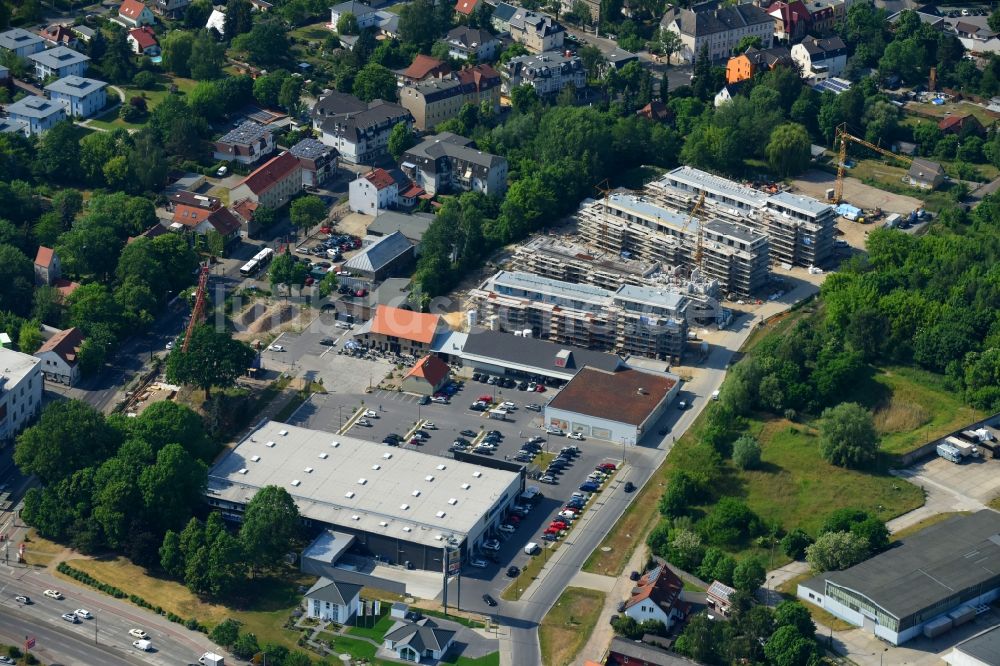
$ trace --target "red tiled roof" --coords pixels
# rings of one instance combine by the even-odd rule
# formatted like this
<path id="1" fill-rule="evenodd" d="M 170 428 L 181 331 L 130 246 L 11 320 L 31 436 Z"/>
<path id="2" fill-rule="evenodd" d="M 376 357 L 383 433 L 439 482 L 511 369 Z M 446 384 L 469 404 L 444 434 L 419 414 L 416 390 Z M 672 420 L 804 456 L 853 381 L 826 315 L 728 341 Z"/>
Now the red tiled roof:
<path id="1" fill-rule="evenodd" d="M 64 299 L 71 295 L 76 289 L 80 287 L 79 283 L 74 282 L 61 278 L 54 283 L 53 285 L 60 293 Z"/>
<path id="2" fill-rule="evenodd" d="M 657 100 L 653 100 L 641 109 L 636 112 L 639 116 L 652 120 L 662 122 L 670 119 L 673 115 L 670 109 L 664 104 Z"/>
<path id="3" fill-rule="evenodd" d="M 137 20 L 145 7 L 144 3 L 137 0 L 124 0 L 119 9 L 119 15 L 133 20 Z"/>
<path id="4" fill-rule="evenodd" d="M 428 344 L 432 341 L 439 325 L 440 319 L 438 315 L 422 313 L 387 306 L 378 305 L 370 333 L 396 337 L 421 343 Z"/>
<path id="5" fill-rule="evenodd" d="M 468 16 L 474 12 L 478 4 L 478 0 L 457 0 L 455 7 L 455 11 L 461 14 Z"/>
<path id="6" fill-rule="evenodd" d="M 36 356 L 45 352 L 54 352 L 68 364 L 72 365 L 76 363 L 77 356 L 84 339 L 82 332 L 77 328 L 73 327 L 59 332 L 43 344 L 34 354 Z"/>
<path id="7" fill-rule="evenodd" d="M 804 4 L 799 0 L 795 0 L 789 3 L 779 0 L 765 10 L 767 14 L 772 15 L 777 10 L 785 27 L 791 28 L 800 22 L 808 21 L 810 17 L 810 13 Z"/>
<path id="8" fill-rule="evenodd" d="M 248 221 L 252 220 L 254 213 L 258 207 L 258 204 L 248 199 L 243 199 L 232 206 L 233 212 L 244 220 Z"/>
<path id="9" fill-rule="evenodd" d="M 74 33 L 66 26 L 59 24 L 53 24 L 38 31 L 38 34 L 47 40 L 60 44 L 65 44 L 73 42 L 77 39 Z"/>
<path id="10" fill-rule="evenodd" d="M 295 169 L 301 168 L 298 159 L 291 152 L 285 151 L 271 159 L 246 177 L 238 186 L 247 185 L 251 191 L 258 195 L 266 191 L 289 176 Z"/>
<path id="11" fill-rule="evenodd" d="M 448 377 L 450 370 L 448 365 L 438 357 L 434 356 L 426 356 L 418 362 L 415 365 L 407 375 L 407 377 L 419 377 L 424 379 L 432 386 L 436 388 Z"/>
<path id="12" fill-rule="evenodd" d="M 365 175 L 364 178 L 374 185 L 377 190 L 382 190 L 395 184 L 395 181 L 391 175 L 385 170 L 377 167 Z"/>
<path id="13" fill-rule="evenodd" d="M 473 67 L 465 68 L 457 72 L 457 76 L 460 82 L 464 85 L 473 84 L 477 90 L 482 89 L 485 82 L 491 82 L 495 85 L 499 85 L 500 79 L 500 74 L 488 64 L 480 64 Z"/>
<path id="14" fill-rule="evenodd" d="M 40 246 L 33 264 L 47 268 L 52 264 L 54 253 L 53 249 L 48 247 Z"/>
<path id="15" fill-rule="evenodd" d="M 136 41 L 140 48 L 144 50 L 159 44 L 152 29 L 148 26 L 143 26 L 143 27 L 130 30 L 129 35 Z"/>
<path id="16" fill-rule="evenodd" d="M 213 212 L 210 216 L 208 221 L 220 235 L 227 237 L 237 232 L 241 228 L 241 223 L 229 209 L 223 207 Z"/>
<path id="17" fill-rule="evenodd" d="M 158 222 L 138 236 L 129 237 L 126 244 L 130 244 L 139 238 L 145 237 L 150 239 L 169 233 L 167 229 Z"/>
<path id="18" fill-rule="evenodd" d="M 649 599 L 656 605 L 663 609 L 667 614 L 680 599 L 680 594 L 683 588 L 683 584 L 680 578 L 669 569 L 665 564 L 661 564 L 640 578 L 632 592 L 630 599 L 626 602 L 626 609 L 630 608 L 643 601 Z"/>
<path id="19" fill-rule="evenodd" d="M 404 77 L 417 80 L 421 80 L 433 73 L 448 74 L 451 70 L 450 65 L 444 61 L 422 54 L 418 54 L 410 65 L 400 73 Z"/>
<path id="20" fill-rule="evenodd" d="M 551 408 L 579 413 L 637 426 L 642 424 L 676 385 L 676 380 L 667 376 L 629 369 L 610 372 L 587 366 L 580 370 L 550 403 Z"/>
<path id="21" fill-rule="evenodd" d="M 423 188 L 415 184 L 411 184 L 411 186 L 406 190 L 398 195 L 402 198 L 412 198 L 419 197 L 427 192 Z"/>

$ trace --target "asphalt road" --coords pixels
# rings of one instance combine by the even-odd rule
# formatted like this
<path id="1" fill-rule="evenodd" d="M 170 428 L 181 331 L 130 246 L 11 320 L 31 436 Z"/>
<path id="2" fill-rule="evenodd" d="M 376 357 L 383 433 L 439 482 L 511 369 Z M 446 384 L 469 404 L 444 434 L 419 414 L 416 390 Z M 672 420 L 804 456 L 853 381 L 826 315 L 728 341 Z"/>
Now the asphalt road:
<path id="1" fill-rule="evenodd" d="M 72 630 L 67 623 L 64 627 L 39 622 L 29 614 L 19 610 L 3 608 L 1 612 L 3 620 L 0 624 L 0 641 L 13 645 L 22 646 L 27 635 L 36 638 L 36 646 L 31 650 L 32 654 L 51 666 L 68 666 L 77 665 L 92 666 L 98 664 L 110 666 L 130 666 L 144 663 L 142 659 L 130 654 L 117 654 L 101 646 L 95 645 L 92 637 L 88 640 Z"/>

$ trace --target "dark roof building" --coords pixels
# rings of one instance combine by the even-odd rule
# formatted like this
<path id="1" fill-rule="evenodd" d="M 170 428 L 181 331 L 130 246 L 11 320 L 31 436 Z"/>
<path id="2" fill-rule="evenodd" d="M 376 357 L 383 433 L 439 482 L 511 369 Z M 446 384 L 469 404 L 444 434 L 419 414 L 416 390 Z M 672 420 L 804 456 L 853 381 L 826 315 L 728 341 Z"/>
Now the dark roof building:
<path id="1" fill-rule="evenodd" d="M 344 263 L 344 269 L 372 281 L 380 281 L 388 277 L 397 277 L 407 274 L 413 263 L 414 257 L 414 247 L 404 235 L 398 231 L 381 238 Z"/>
<path id="2" fill-rule="evenodd" d="M 363 586 L 345 582 L 320 578 L 305 594 L 306 598 L 329 602 L 334 604 L 347 606 L 357 597 Z"/>
<path id="3" fill-rule="evenodd" d="M 846 570 L 821 574 L 799 585 L 798 596 L 859 627 L 874 625 L 874 635 L 896 645 L 904 643 L 929 629 L 951 624 L 952 616 L 963 617 L 963 607 L 979 605 L 995 599 L 1000 591 L 1000 513 L 985 509 L 970 515 L 954 517 L 901 540 L 899 545 Z"/>
<path id="4" fill-rule="evenodd" d="M 943 656 L 943 660 L 952 666 L 995 666 L 1000 663 L 1000 624 L 984 631 L 956 645 L 951 652 Z"/>
<path id="5" fill-rule="evenodd" d="M 495 374 L 515 376 L 530 376 L 535 375 L 567 381 L 571 379 L 586 366 L 612 372 L 626 365 L 617 355 L 551 342 L 533 337 L 523 337 L 511 334 L 476 328 L 470 332 L 463 346 L 461 354 L 464 363 L 474 368 Z"/>
<path id="6" fill-rule="evenodd" d="M 631 641 L 617 636 L 612 639 L 607 658 L 604 663 L 605 666 L 695 666 L 696 663 L 686 659 L 676 654 L 655 646 L 639 641 Z"/>
<path id="7" fill-rule="evenodd" d="M 387 154 L 387 138 L 393 127 L 401 121 L 412 126 L 413 118 L 409 111 L 401 106 L 378 99 L 368 103 L 346 93 L 332 92 L 319 99 L 312 110 L 313 126 L 321 131 L 323 143 L 337 149 L 342 159 L 353 164 L 369 163 Z"/>
<path id="8" fill-rule="evenodd" d="M 374 220 L 367 228 L 367 234 L 371 236 L 386 236 L 397 232 L 402 233 L 414 246 L 419 244 L 434 218 L 432 214 L 424 213 L 405 214 L 393 211 L 381 211 Z"/>
<path id="9" fill-rule="evenodd" d="M 384 636 L 385 647 L 395 651 L 399 658 L 408 661 L 421 661 L 425 658 L 440 659 L 449 648 L 456 633 L 452 630 L 445 629 L 429 618 L 424 618 L 416 622 L 396 622 Z"/>

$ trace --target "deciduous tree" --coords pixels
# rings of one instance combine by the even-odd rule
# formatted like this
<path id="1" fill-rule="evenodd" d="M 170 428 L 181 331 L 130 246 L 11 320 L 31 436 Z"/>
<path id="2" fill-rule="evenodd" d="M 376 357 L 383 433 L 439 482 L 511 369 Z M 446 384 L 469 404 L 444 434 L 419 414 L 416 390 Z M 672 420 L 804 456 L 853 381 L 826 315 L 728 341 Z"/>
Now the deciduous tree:
<path id="1" fill-rule="evenodd" d="M 823 411 L 820 427 L 820 446 L 823 456 L 828 462 L 842 467 L 859 468 L 868 468 L 876 461 L 879 445 L 879 437 L 874 425 L 871 413 L 856 403 L 843 403 Z"/>
<path id="2" fill-rule="evenodd" d="M 775 127 L 771 134 L 766 150 L 769 165 L 779 177 L 784 178 L 800 174 L 807 169 L 811 158 L 811 140 L 805 127 L 795 123 L 788 123 Z"/>
<path id="3" fill-rule="evenodd" d="M 195 327 L 187 351 L 183 351 L 179 345 L 173 349 L 167 359 L 167 375 L 170 381 L 197 386 L 205 391 L 206 401 L 210 396 L 210 391 L 213 386 L 231 386 L 238 377 L 246 373 L 254 356 L 254 352 L 247 344 L 233 339 L 226 331 L 216 331 L 211 325 L 203 324 Z"/>
<path id="4" fill-rule="evenodd" d="M 292 545 L 299 535 L 299 524 L 300 518 L 298 509 L 291 497 L 285 489 L 277 486 L 266 486 L 257 492 L 247 505 L 239 537 L 248 561 L 256 568 L 265 568 L 277 564 L 286 553 L 292 549 Z"/>
<path id="5" fill-rule="evenodd" d="M 23 473 L 37 475 L 44 483 L 51 484 L 68 477 L 78 470 L 104 460 L 118 448 L 120 437 L 116 431 L 107 425 L 102 414 L 87 404 L 76 400 L 52 402 L 44 408 L 38 423 L 26 430 L 18 437 L 14 453 L 14 462 Z"/>

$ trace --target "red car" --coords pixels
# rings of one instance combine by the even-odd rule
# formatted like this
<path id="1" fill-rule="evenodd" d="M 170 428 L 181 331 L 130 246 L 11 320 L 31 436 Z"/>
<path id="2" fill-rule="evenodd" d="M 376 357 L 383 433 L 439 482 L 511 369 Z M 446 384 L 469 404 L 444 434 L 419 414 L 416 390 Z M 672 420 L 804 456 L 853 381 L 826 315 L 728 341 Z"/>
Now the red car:
<path id="1" fill-rule="evenodd" d="M 332 229 L 328 226 L 324 226 L 320 228 L 320 232 L 324 234 L 330 234 Z"/>
<path id="2" fill-rule="evenodd" d="M 355 293 L 356 298 L 357 297 L 363 297 L 367 295 L 367 290 L 363 289 L 358 289 Z"/>
<path id="3" fill-rule="evenodd" d="M 308 286 L 312 285 L 315 281 L 313 277 L 310 276 L 305 278 L 304 285 Z"/>
<path id="4" fill-rule="evenodd" d="M 513 525 L 519 524 L 521 517 L 516 515 L 517 514 L 512 514 L 507 517 L 507 521 L 511 524 L 515 524 Z"/>
<path id="5" fill-rule="evenodd" d="M 597 466 L 597 470 L 606 470 L 613 471 L 617 469 L 616 464 L 608 462 L 602 463 Z"/>
<path id="6" fill-rule="evenodd" d="M 483 395 L 479 396 L 478 400 L 483 402 L 490 403 L 492 402 L 493 398 L 491 395 Z"/>
<path id="7" fill-rule="evenodd" d="M 573 507 L 567 506 L 562 509 L 563 511 L 567 511 L 572 513 L 574 514 L 578 514 L 582 511 L 581 510 L 575 507 Z"/>
<path id="8" fill-rule="evenodd" d="M 560 521 L 553 521 L 549 527 L 554 528 L 559 530 L 566 529 L 568 526 L 566 522 Z"/>
<path id="9" fill-rule="evenodd" d="M 543 532 L 543 534 L 548 535 L 558 535 L 561 529 L 550 527 Z"/>
<path id="10" fill-rule="evenodd" d="M 545 386 L 541 384 L 537 384 L 535 390 L 537 392 L 541 393 L 546 391 L 546 390 Z"/>

